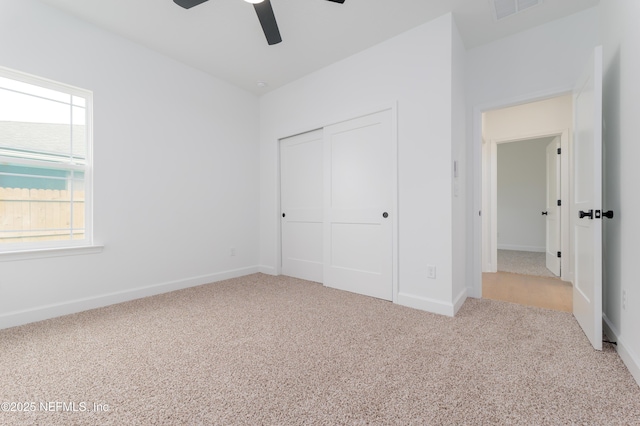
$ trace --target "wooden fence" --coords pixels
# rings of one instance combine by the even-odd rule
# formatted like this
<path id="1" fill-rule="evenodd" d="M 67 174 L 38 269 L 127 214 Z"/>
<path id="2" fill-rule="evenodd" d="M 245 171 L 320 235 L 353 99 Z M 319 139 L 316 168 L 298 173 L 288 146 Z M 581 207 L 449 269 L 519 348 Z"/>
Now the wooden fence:
<path id="1" fill-rule="evenodd" d="M 84 190 L 73 191 L 73 202 L 71 198 L 71 191 L 15 188 L 0 188 L 0 244 L 4 243 L 75 239 L 84 239 L 85 210 L 84 205 L 85 201 Z"/>

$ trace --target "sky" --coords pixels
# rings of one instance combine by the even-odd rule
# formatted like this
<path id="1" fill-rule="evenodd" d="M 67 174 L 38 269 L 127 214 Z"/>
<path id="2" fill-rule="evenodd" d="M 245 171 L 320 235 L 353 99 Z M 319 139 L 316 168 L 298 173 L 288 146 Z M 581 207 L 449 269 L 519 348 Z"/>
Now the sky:
<path id="1" fill-rule="evenodd" d="M 12 121 L 61 124 L 70 124 L 72 119 L 74 124 L 79 125 L 86 124 L 85 100 L 83 98 L 22 82 L 0 77 L 0 121 Z"/>

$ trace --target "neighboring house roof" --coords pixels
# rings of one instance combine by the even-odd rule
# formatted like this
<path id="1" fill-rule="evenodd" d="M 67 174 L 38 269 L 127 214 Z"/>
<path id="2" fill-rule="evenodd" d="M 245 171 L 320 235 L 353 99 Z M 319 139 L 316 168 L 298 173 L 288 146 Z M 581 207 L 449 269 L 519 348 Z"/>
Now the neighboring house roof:
<path id="1" fill-rule="evenodd" d="M 73 153 L 75 157 L 85 158 L 86 154 L 86 125 L 78 125 L 39 123 L 4 121 L 0 121 L 0 149 L 17 150 L 66 156 L 70 155 L 71 137 L 73 133 Z"/>

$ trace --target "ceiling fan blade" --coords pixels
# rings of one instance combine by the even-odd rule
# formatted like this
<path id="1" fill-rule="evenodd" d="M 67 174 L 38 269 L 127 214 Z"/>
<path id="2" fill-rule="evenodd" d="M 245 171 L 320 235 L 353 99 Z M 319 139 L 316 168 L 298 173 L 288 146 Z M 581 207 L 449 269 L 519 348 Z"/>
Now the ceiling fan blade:
<path id="1" fill-rule="evenodd" d="M 270 0 L 264 0 L 263 2 L 254 4 L 255 10 L 269 45 L 273 45 L 281 42 L 282 40 Z"/>
<path id="2" fill-rule="evenodd" d="M 342 4 L 346 1 L 344 0 L 328 0 L 326 1 L 330 1 Z"/>
<path id="3" fill-rule="evenodd" d="M 209 1 L 207 0 L 174 0 L 174 3 L 186 9 L 196 6 L 204 2 Z"/>

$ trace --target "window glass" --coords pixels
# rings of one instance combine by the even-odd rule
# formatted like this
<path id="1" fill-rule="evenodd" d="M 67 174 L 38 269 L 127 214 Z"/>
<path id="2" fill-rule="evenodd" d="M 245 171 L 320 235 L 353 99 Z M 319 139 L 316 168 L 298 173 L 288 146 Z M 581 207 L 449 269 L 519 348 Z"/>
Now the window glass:
<path id="1" fill-rule="evenodd" d="M 65 246 L 91 242 L 91 230 L 86 228 L 91 218 L 87 216 L 90 191 L 90 120 L 91 92 L 8 70 L 0 67 L 0 251 L 7 251 L 48 246 Z"/>

